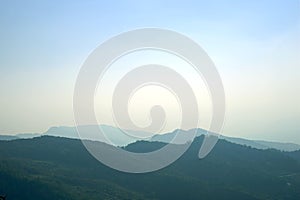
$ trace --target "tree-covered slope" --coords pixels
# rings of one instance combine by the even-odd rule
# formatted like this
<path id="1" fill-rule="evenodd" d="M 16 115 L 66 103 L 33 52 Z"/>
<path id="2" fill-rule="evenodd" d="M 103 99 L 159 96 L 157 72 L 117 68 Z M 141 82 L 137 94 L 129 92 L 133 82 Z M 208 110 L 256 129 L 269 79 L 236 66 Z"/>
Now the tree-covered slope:
<path id="1" fill-rule="evenodd" d="M 197 157 L 203 138 L 199 137 L 194 141 L 190 148 L 181 158 L 171 165 L 161 170 L 145 174 L 129 174 L 116 171 L 105 166 L 93 158 L 84 147 L 80 140 L 46 136 L 32 139 L 7 141 L 0 141 L 0 194 L 7 194 L 7 200 L 22 199 L 119 199 L 300 199 L 300 164 L 295 158 L 283 152 L 272 150 L 258 150 L 220 140 L 210 154 L 205 158 L 201 160 Z M 126 147 L 127 151 L 141 152 L 152 151 L 163 146 L 165 143 L 153 142 L 137 142 Z"/>

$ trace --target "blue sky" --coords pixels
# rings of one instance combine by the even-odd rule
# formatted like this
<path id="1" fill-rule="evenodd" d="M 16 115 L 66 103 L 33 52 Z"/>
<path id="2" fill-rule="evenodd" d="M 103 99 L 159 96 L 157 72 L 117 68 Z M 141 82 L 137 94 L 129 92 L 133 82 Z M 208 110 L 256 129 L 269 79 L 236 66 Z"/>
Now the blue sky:
<path id="1" fill-rule="evenodd" d="M 102 42 L 116 34 L 133 29 L 145 27 L 155 27 L 171 29 L 184 34 L 198 42 L 207 52 L 214 61 L 223 79 L 227 100 L 227 117 L 224 129 L 224 134 L 243 137 L 296 142 L 300 143 L 300 130 L 298 124 L 300 117 L 300 90 L 299 86 L 300 70 L 299 56 L 300 44 L 299 35 L 300 13 L 299 1 L 294 0 L 242 1 L 233 0 L 223 1 L 111 1 L 103 2 L 102 1 L 1 1 L 0 12 L 0 85 L 1 96 L 0 103 L 0 133 L 9 134 L 24 132 L 44 132 L 49 126 L 66 125 L 73 125 L 72 96 L 75 80 L 80 67 L 91 51 Z"/>

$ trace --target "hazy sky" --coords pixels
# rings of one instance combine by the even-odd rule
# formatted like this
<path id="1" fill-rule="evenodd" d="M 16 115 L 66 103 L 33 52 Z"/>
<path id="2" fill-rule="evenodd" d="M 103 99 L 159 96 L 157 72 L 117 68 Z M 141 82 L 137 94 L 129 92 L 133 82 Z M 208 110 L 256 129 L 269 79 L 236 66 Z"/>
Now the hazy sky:
<path id="1" fill-rule="evenodd" d="M 155 27 L 171 29 L 187 35 L 202 46 L 215 63 L 222 78 L 225 89 L 227 101 L 226 122 L 222 133 L 226 135 L 268 140 L 296 142 L 300 144 L 300 83 L 300 12 L 299 1 L 294 0 L 220 1 L 110 1 L 106 3 L 99 1 L 15 1 L 1 1 L 0 14 L 0 134 L 11 134 L 23 132 L 44 132 L 51 126 L 74 125 L 72 106 L 72 98 L 75 80 L 82 64 L 92 50 L 108 38 L 121 32 L 144 27 Z"/>

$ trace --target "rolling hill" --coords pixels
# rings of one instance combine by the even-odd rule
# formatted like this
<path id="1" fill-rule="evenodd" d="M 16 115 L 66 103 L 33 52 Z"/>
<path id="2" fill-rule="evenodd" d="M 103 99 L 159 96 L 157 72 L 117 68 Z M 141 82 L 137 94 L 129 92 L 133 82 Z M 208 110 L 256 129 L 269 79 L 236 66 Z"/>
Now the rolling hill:
<path id="1" fill-rule="evenodd" d="M 163 169 L 155 172 L 143 174 L 128 174 L 111 169 L 100 163 L 90 155 L 79 140 L 59 137 L 45 136 L 31 139 L 24 139 L 9 141 L 0 141 L 0 194 L 6 194 L 8 200 L 23 199 L 75 199 L 180 199 L 296 199 L 300 199 L 300 161 L 295 158 L 300 152 L 283 152 L 275 150 L 262 150 L 236 144 L 220 139 L 216 146 L 208 156 L 201 160 L 197 157 L 200 146 L 203 140 L 203 136 L 197 137 L 184 155 L 174 163 Z M 124 147 L 127 151 L 138 152 L 146 152 L 161 148 L 165 143 L 159 142 L 139 141 Z M 100 142 L 99 145 L 107 145 Z"/>

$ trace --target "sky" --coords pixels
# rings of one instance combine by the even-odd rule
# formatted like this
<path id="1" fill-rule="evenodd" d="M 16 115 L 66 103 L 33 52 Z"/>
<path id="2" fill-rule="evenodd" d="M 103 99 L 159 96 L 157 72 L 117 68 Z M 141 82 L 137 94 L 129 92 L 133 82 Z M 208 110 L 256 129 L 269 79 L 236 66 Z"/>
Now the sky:
<path id="1" fill-rule="evenodd" d="M 74 126 L 73 107 L 73 92 L 77 76 L 82 65 L 90 53 L 100 44 L 114 35 L 137 28 L 154 27 L 174 30 L 191 38 L 203 48 L 215 63 L 223 82 L 226 96 L 226 120 L 222 131 L 224 135 L 254 139 L 300 143 L 300 58 L 300 2 L 295 0 L 258 0 L 252 1 L 234 0 L 224 1 L 220 0 L 202 1 L 92 1 L 10 1 L 2 0 L 0 9 L 0 134 L 7 134 L 44 132 L 51 126 Z M 176 64 L 184 73 L 188 73 L 183 63 L 179 66 L 176 58 L 168 59 L 166 54 L 145 53 L 141 55 L 131 55 L 130 65 L 145 62 L 151 57 L 163 62 L 174 59 L 169 63 Z M 209 102 L 204 94 L 201 100 L 204 117 L 203 128 L 209 125 Z M 153 87 L 134 96 L 137 102 L 145 95 L 150 94 Z M 177 117 L 167 126 L 170 130 L 175 127 Z M 116 64 L 114 68 L 127 62 L 125 58 Z M 111 76 L 118 77 L 118 71 L 112 69 Z M 176 103 L 174 99 L 163 104 L 168 105 Z M 169 106 L 171 114 L 179 110 Z M 98 110 L 105 109 L 105 105 L 99 105 Z M 202 81 L 194 78 L 194 85 Z M 143 117 L 135 117 L 135 120 L 143 121 Z M 158 88 L 158 96 L 163 96 Z M 129 109 L 134 109 L 131 104 Z"/>

